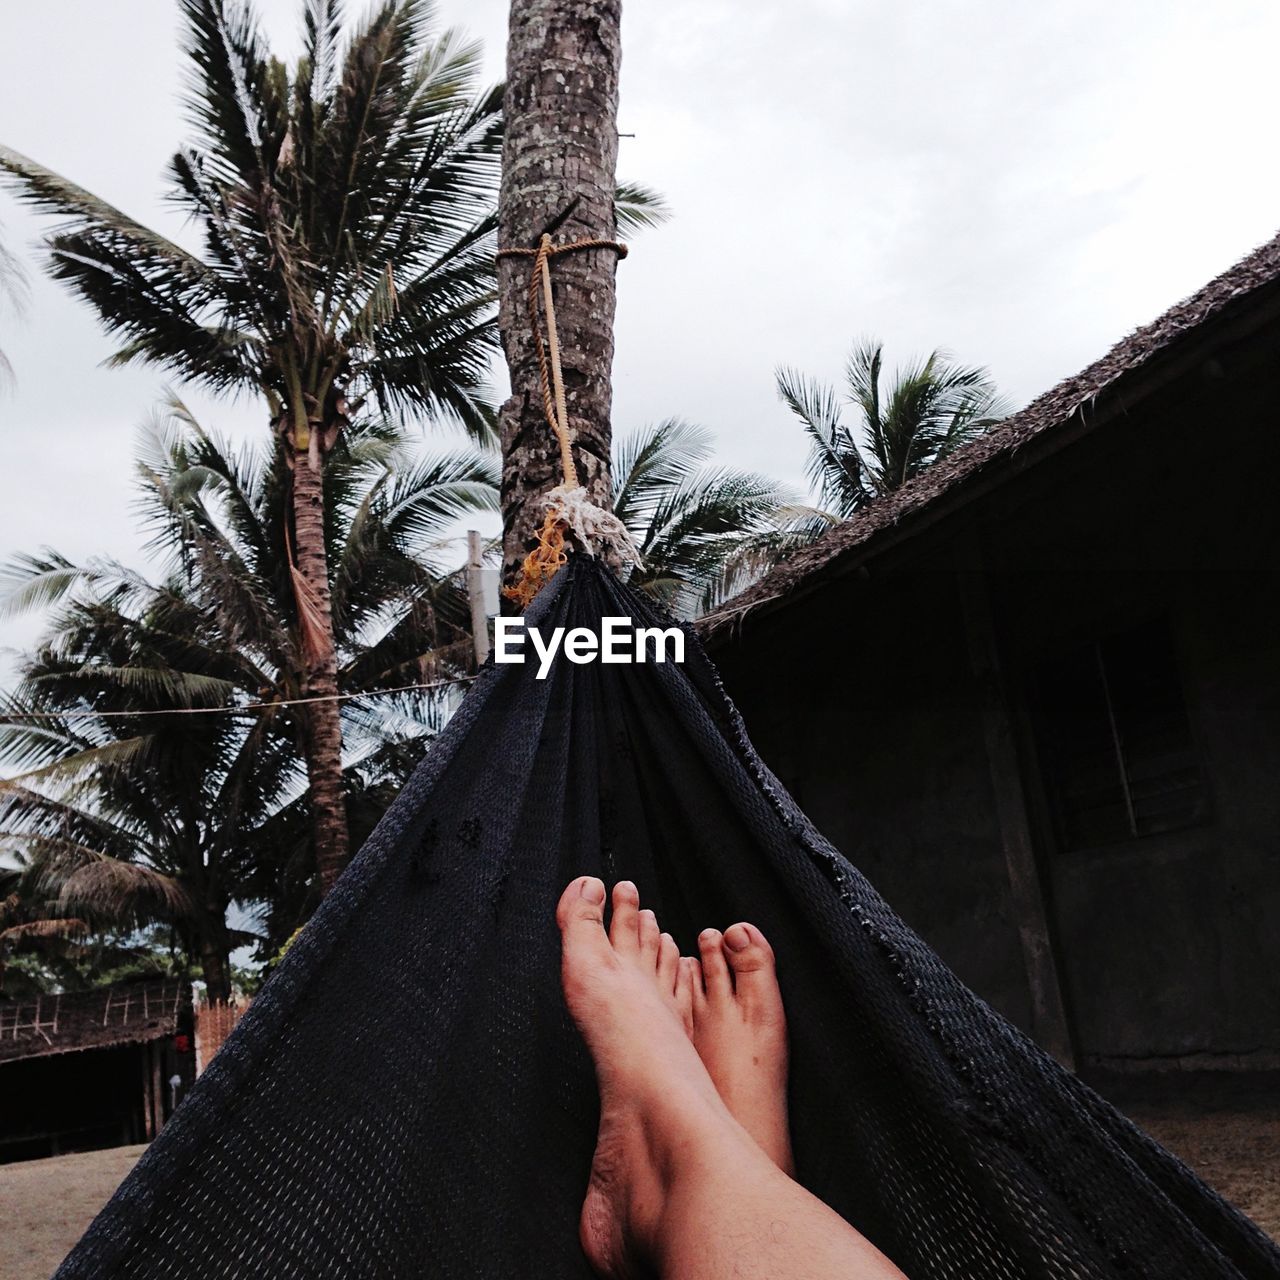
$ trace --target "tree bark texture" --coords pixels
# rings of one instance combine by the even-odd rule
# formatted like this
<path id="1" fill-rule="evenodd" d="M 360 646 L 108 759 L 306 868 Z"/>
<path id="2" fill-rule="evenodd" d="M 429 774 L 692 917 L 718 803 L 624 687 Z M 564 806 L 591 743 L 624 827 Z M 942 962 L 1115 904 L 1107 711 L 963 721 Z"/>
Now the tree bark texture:
<path id="1" fill-rule="evenodd" d="M 205 940 L 201 945 L 201 962 L 202 974 L 206 987 L 207 998 L 212 1002 L 225 1003 L 231 998 L 231 984 L 229 960 L 227 950 L 211 940 Z"/>
<path id="2" fill-rule="evenodd" d="M 618 81 L 620 64 L 620 0 L 511 0 L 505 105 L 505 130 L 498 238 L 502 248 L 535 248 L 542 232 L 550 232 L 555 243 L 615 236 Z M 568 412 L 579 478 L 595 504 L 610 508 L 611 387 L 616 257 L 611 249 L 589 249 L 555 256 L 551 268 Z M 513 390 L 500 415 L 503 462 L 501 498 L 504 525 L 503 580 L 509 585 L 525 554 L 535 545 L 545 512 L 541 497 L 562 481 L 558 445 L 544 415 L 527 302 L 531 258 L 518 257 L 499 260 L 500 326 Z"/>
<path id="3" fill-rule="evenodd" d="M 321 433 L 312 430 L 307 449 L 292 450 L 294 562 L 302 583 L 295 583 L 299 600 L 305 696 L 316 700 L 306 708 L 308 746 L 307 761 L 314 847 L 323 893 L 327 894 L 349 861 L 349 836 L 342 771 L 342 739 L 337 668 L 324 526 L 323 457 Z"/>

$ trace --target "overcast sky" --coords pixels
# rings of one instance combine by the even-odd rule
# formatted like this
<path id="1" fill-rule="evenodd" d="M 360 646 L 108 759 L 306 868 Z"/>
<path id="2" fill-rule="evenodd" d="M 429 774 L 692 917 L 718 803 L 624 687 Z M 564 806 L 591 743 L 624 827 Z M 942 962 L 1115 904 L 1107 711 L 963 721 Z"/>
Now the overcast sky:
<path id="1" fill-rule="evenodd" d="M 802 436 L 774 395 L 773 368 L 783 362 L 834 380 L 855 336 L 882 336 L 891 359 L 945 345 L 966 361 L 985 364 L 1016 403 L 1026 402 L 1245 254 L 1280 228 L 1280 168 L 1274 162 L 1280 81 L 1274 66 L 1280 19 L 1274 0 L 915 0 L 630 0 L 625 16 L 621 131 L 621 173 L 664 191 L 677 215 L 667 227 L 644 235 L 620 269 L 615 429 L 678 414 L 714 429 L 723 461 L 801 480 Z M 181 231 L 160 198 L 163 165 L 183 134 L 176 4 L 171 0 L 7 0 L 0 9 L 0 139 L 174 235 Z M 14 365 L 17 384 L 0 397 L 0 557 L 50 544 L 77 558 L 103 552 L 142 561 L 130 507 L 132 438 L 166 381 L 152 370 L 101 368 L 112 347 L 84 306 L 37 278 L 25 318 L 0 313 L 0 345 Z M 506 6 L 501 0 L 441 0 L 441 17 L 485 39 L 493 79 L 501 77 Z M 194 400 L 207 423 L 240 436 L 264 432 L 262 408 Z M 39 223 L 0 194 L 0 234 L 30 261 Z M 295 50 L 295 0 L 268 0 L 259 6 L 280 52 Z M 0 626 L 0 647 L 27 644 L 33 623 Z"/>

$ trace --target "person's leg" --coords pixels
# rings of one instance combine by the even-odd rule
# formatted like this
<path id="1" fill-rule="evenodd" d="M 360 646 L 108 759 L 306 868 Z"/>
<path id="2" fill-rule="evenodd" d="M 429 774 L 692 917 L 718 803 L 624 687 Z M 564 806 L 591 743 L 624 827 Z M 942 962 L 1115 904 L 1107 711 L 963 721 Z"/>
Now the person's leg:
<path id="1" fill-rule="evenodd" d="M 786 1093 L 788 1060 L 786 1022 L 772 948 L 756 926 L 741 922 L 722 933 L 714 929 L 704 930 L 698 940 L 701 959 L 681 958 L 679 1005 L 688 1008 L 687 1025 L 697 1052 L 731 1113 L 783 1172 L 794 1173 L 789 1130 Z"/>
<path id="2" fill-rule="evenodd" d="M 686 1032 L 671 984 L 669 951 L 640 914 L 634 885 L 617 885 L 609 935 L 603 929 L 605 890 L 599 879 L 583 878 L 568 886 L 556 912 L 563 939 L 562 977 L 567 1003 L 593 1057 L 602 1098 L 598 1143 L 581 1219 L 581 1242 L 593 1267 L 606 1276 L 631 1276 L 648 1263 L 666 1280 L 721 1280 L 732 1275 L 769 1277 L 773 1280 L 902 1280 L 901 1272 L 846 1222 L 784 1174 L 756 1144 L 727 1108 Z"/>

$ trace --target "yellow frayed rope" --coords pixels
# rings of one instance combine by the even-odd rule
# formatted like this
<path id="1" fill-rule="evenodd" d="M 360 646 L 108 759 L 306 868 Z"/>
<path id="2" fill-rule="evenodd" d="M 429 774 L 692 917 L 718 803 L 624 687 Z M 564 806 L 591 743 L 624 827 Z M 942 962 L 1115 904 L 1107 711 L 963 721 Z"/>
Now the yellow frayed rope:
<path id="1" fill-rule="evenodd" d="M 639 558 L 620 520 L 588 503 L 573 457 L 550 270 L 550 258 L 563 253 L 594 248 L 612 249 L 621 260 L 628 253 L 625 243 L 593 238 L 554 245 L 549 234 L 543 234 L 536 249 L 510 248 L 499 251 L 498 257 L 533 257 L 528 292 L 529 315 L 539 367 L 540 385 L 545 417 L 559 444 L 563 483 L 548 494 L 548 509 L 535 547 L 525 559 L 513 584 L 503 589 L 503 595 L 524 609 L 567 561 L 566 533 L 573 530 L 581 539 L 590 534 L 619 545 L 624 556 Z M 546 341 L 541 330 L 545 321 Z"/>

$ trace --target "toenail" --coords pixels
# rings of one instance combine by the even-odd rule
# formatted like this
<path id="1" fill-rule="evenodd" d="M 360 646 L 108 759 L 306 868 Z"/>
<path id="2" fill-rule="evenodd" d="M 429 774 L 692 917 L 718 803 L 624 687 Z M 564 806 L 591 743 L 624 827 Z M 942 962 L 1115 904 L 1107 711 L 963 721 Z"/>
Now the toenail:
<path id="1" fill-rule="evenodd" d="M 603 903 L 605 896 L 604 886 L 599 880 L 588 877 L 584 877 L 580 883 L 580 896 L 587 901 L 597 904 Z"/>
<path id="2" fill-rule="evenodd" d="M 638 897 L 638 890 L 633 881 L 625 880 L 617 883 L 615 887 L 615 891 L 623 891 L 625 895 Z"/>
<path id="3" fill-rule="evenodd" d="M 739 924 L 730 928 L 724 935 L 726 945 L 732 950 L 741 951 L 750 945 L 751 939 L 750 934 L 746 927 Z"/>
<path id="4" fill-rule="evenodd" d="M 710 943 L 715 941 L 719 935 L 717 930 L 708 928 L 699 935 L 699 940 L 702 942 Z"/>

